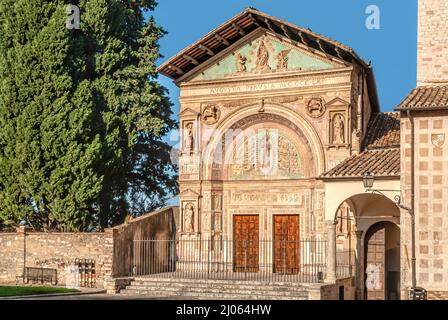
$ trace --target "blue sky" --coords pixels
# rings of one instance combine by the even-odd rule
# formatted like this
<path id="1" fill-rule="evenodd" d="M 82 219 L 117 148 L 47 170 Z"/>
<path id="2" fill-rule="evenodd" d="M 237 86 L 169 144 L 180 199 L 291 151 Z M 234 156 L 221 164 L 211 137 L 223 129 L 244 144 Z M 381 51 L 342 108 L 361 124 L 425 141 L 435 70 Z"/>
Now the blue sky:
<path id="1" fill-rule="evenodd" d="M 164 56 L 158 63 L 159 64 L 249 6 L 292 23 L 312 30 L 351 47 L 367 61 L 371 61 L 374 68 L 376 80 L 382 111 L 391 111 L 416 85 L 417 37 L 417 0 L 271 0 L 250 1 L 246 0 L 222 0 L 218 1 L 206 0 L 160 0 L 154 14 L 157 23 L 163 26 L 168 33 L 160 42 L 161 52 Z M 368 16 L 365 12 L 368 5 L 377 5 L 380 10 L 380 30 L 370 30 L 365 27 L 365 21 Z M 169 89 L 171 100 L 175 104 L 174 111 L 177 115 L 179 108 L 178 100 L 179 91 L 169 78 L 160 75 L 159 81 Z"/>

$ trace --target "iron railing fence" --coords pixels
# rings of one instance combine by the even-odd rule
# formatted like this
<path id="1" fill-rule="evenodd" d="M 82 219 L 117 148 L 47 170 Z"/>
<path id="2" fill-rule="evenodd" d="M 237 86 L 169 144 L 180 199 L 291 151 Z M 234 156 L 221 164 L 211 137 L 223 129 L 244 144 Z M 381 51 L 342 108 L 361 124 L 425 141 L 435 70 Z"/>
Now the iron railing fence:
<path id="1" fill-rule="evenodd" d="M 336 256 L 336 272 L 337 278 L 343 278 L 350 277 L 355 275 L 356 261 L 356 254 L 354 250 L 346 250 L 344 251 L 337 251 Z"/>
<path id="2" fill-rule="evenodd" d="M 132 276 L 141 276 L 173 278 L 232 280 L 246 280 L 274 282 L 296 282 L 309 283 L 322 282 L 325 278 L 327 242 L 323 240 L 267 240 L 253 241 L 223 240 L 134 240 L 133 247 L 133 266 L 131 272 Z"/>

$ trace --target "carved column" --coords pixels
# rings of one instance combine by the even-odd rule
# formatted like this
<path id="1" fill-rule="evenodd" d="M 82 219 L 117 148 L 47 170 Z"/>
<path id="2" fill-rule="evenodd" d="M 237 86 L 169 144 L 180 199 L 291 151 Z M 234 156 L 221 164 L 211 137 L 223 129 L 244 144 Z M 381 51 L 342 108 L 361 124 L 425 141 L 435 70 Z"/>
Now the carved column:
<path id="1" fill-rule="evenodd" d="M 327 255 L 327 264 L 326 277 L 325 282 L 330 283 L 335 283 L 336 279 L 336 222 L 331 220 L 332 221 L 326 221 L 327 229 L 327 242 L 328 246 Z"/>
<path id="2" fill-rule="evenodd" d="M 358 300 L 362 300 L 363 298 L 362 292 L 363 292 L 363 278 L 364 273 L 363 268 L 363 248 L 362 241 L 363 231 L 361 230 L 357 230 L 355 231 L 356 237 L 356 299 Z"/>

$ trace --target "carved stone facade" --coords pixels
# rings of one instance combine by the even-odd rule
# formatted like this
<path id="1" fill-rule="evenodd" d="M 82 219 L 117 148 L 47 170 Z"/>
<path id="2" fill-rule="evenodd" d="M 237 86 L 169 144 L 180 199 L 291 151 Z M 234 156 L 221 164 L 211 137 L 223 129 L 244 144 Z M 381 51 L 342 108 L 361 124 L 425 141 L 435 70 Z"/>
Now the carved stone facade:
<path id="1" fill-rule="evenodd" d="M 198 239 L 233 239 L 233 216 L 238 215 L 258 215 L 260 239 L 272 239 L 274 215 L 300 215 L 300 239 L 319 239 L 325 237 L 324 204 L 324 184 L 318 178 L 322 173 L 351 155 L 360 146 L 352 147 L 352 137 L 357 137 L 356 131 L 363 135 L 364 126 L 358 124 L 358 112 L 368 119 L 372 108 L 367 87 L 359 88 L 359 82 L 366 82 L 359 64 L 349 65 L 335 58 L 331 59 L 318 52 L 310 52 L 305 46 L 296 44 L 267 30 L 259 30 L 246 36 L 241 41 L 217 54 L 182 77 L 180 81 L 181 122 L 184 145 L 180 157 L 180 202 L 183 227 L 179 236 Z M 363 99 L 362 108 L 358 111 L 358 99 Z"/>

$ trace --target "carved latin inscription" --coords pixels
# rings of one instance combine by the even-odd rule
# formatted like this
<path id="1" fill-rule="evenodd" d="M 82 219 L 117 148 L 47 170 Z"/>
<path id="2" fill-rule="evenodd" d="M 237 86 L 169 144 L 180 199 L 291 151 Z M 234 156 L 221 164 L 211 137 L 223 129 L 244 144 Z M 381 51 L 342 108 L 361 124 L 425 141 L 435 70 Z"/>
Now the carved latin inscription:
<path id="1" fill-rule="evenodd" d="M 231 204 L 248 205 L 269 205 L 274 204 L 297 205 L 302 205 L 302 196 L 300 193 L 288 192 L 245 192 L 235 191 L 231 193 Z"/>

